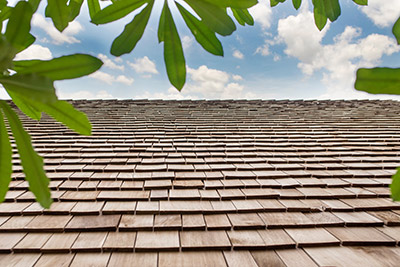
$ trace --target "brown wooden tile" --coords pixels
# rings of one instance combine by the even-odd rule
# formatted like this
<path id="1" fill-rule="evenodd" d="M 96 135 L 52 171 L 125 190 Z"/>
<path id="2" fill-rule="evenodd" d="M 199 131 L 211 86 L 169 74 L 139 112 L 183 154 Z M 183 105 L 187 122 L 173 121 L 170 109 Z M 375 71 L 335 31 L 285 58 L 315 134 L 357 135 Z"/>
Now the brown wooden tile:
<path id="1" fill-rule="evenodd" d="M 265 230 L 258 230 L 259 235 L 260 235 L 264 242 L 267 248 L 271 249 L 288 248 L 295 248 L 296 244 L 294 240 L 282 229 L 269 229 Z"/>
<path id="2" fill-rule="evenodd" d="M 104 206 L 104 202 L 77 202 L 75 206 L 72 208 L 71 213 L 71 214 L 76 215 L 99 215 L 101 211 L 103 206 Z"/>
<path id="3" fill-rule="evenodd" d="M 110 257 L 110 253 L 100 253 L 102 254 L 96 253 L 77 253 L 74 258 L 70 266 L 73 267 L 77 267 L 90 265 L 93 266 L 102 266 L 106 267 Z"/>
<path id="4" fill-rule="evenodd" d="M 20 253 L 16 254 L 0 254 L 0 266 L 13 266 L 18 267 L 33 266 L 38 260 L 40 256 L 40 254 L 36 253 Z"/>
<path id="5" fill-rule="evenodd" d="M 157 251 L 166 250 L 171 251 L 175 251 L 179 250 L 180 245 L 179 238 L 179 233 L 176 231 L 157 231 L 153 232 L 143 231 L 139 231 L 137 234 L 135 248 L 136 251 L 149 251 L 153 250 Z"/>
<path id="6" fill-rule="evenodd" d="M 365 212 L 333 212 L 333 214 L 343 220 L 347 226 L 379 226 L 383 225 L 383 221 Z"/>
<path id="7" fill-rule="evenodd" d="M 299 212 L 265 212 L 263 213 L 259 213 L 259 215 L 264 222 L 266 224 L 267 228 L 273 228 L 294 227 L 311 227 L 315 225 L 313 221 L 306 217 L 303 213 Z"/>
<path id="8" fill-rule="evenodd" d="M 242 214 L 227 214 L 228 217 L 233 226 L 233 229 L 265 229 L 265 224 L 258 215 L 257 213 L 244 213 Z"/>
<path id="9" fill-rule="evenodd" d="M 319 266 L 301 249 L 289 249 L 285 250 L 276 250 L 276 252 L 281 259 L 287 267 L 302 267 Z"/>
<path id="10" fill-rule="evenodd" d="M 273 267 L 284 267 L 286 266 L 280 258 L 276 253 L 275 251 L 271 251 L 267 250 L 268 251 L 261 250 L 263 251 L 259 251 L 255 250 L 257 251 L 251 251 L 251 253 L 258 266 Z"/>
<path id="11" fill-rule="evenodd" d="M 228 266 L 236 267 L 245 266 L 257 267 L 258 265 L 249 251 L 245 250 L 246 251 L 225 251 L 223 252 L 225 257 L 226 263 L 227 261 Z"/>
<path id="12" fill-rule="evenodd" d="M 27 253 L 36 252 L 40 252 L 41 247 L 46 243 L 51 236 L 51 234 L 49 233 L 29 233 L 14 247 L 13 251 L 16 252 L 23 252 Z"/>
<path id="13" fill-rule="evenodd" d="M 204 218 L 202 214 L 183 214 L 182 217 L 182 226 L 183 230 L 204 230 L 206 226 L 206 224 Z"/>
<path id="14" fill-rule="evenodd" d="M 63 231 L 66 226 L 71 219 L 73 217 L 69 215 L 40 215 L 38 216 L 37 216 L 24 227 L 25 230 L 34 231 Z"/>
<path id="15" fill-rule="evenodd" d="M 57 252 L 62 253 L 68 253 L 77 238 L 79 234 L 80 233 L 55 233 L 50 237 L 46 243 L 42 246 L 41 251 L 45 253 L 50 252 L 48 253 L 53 253 Z"/>
<path id="16" fill-rule="evenodd" d="M 237 230 L 235 231 L 228 231 L 227 233 L 234 249 L 259 249 L 267 247 L 265 243 L 257 231 L 247 230 Z"/>
<path id="17" fill-rule="evenodd" d="M 72 261 L 75 255 L 73 254 L 60 254 L 56 253 L 58 254 L 42 254 L 37 262 L 35 266 L 51 267 L 55 266 L 64 267 L 68 267 Z"/>
<path id="18" fill-rule="evenodd" d="M 374 228 L 370 227 L 348 227 L 342 228 L 335 227 L 333 228 L 326 228 L 327 230 L 341 241 L 343 245 L 385 245 L 395 245 L 396 241 L 379 231 Z"/>
<path id="19" fill-rule="evenodd" d="M 183 250 L 187 250 L 214 249 L 231 249 L 231 244 L 227 235 L 225 231 L 184 231 L 180 233 L 180 242 Z"/>
<path id="20" fill-rule="evenodd" d="M 23 239 L 26 234 L 24 233 L 0 233 L 0 252 L 4 253 L 5 252 L 10 253 L 13 247 L 17 244 Z"/>
<path id="21" fill-rule="evenodd" d="M 79 235 L 71 248 L 73 252 L 79 252 L 77 251 L 88 252 L 100 252 L 102 248 L 103 244 L 106 239 L 108 232 L 83 232 L 79 234 Z"/>
<path id="22" fill-rule="evenodd" d="M 114 252 L 112 254 L 108 264 L 109 267 L 118 267 L 123 266 L 128 263 L 133 263 L 138 266 L 149 267 L 157 267 L 157 253 L 142 253 L 138 252 L 132 253 L 118 253 Z"/>
<path id="23" fill-rule="evenodd" d="M 153 228 L 154 219 L 154 215 L 122 215 L 119 226 L 120 231 L 125 231 L 144 230 L 152 230 Z"/>
<path id="24" fill-rule="evenodd" d="M 136 232 L 109 232 L 105 241 L 103 245 L 103 250 L 106 251 L 110 251 L 129 252 L 133 252 L 136 236 Z"/>
<path id="25" fill-rule="evenodd" d="M 116 230 L 121 216 L 119 215 L 102 215 L 98 216 L 94 215 L 90 215 L 88 216 L 74 216 L 65 228 L 66 231 L 94 231 L 92 230 L 101 231 Z"/>
<path id="26" fill-rule="evenodd" d="M 157 230 L 180 230 L 182 226 L 182 224 L 181 215 L 176 214 L 173 214 L 169 215 L 155 215 L 154 224 L 154 229 Z"/>
<path id="27" fill-rule="evenodd" d="M 158 267 L 167 267 L 171 266 L 182 267 L 211 266 L 227 266 L 222 251 L 190 251 L 186 252 L 160 252 L 159 255 Z"/>
<path id="28" fill-rule="evenodd" d="M 105 203 L 105 204 L 102 208 L 102 214 L 133 214 L 135 211 L 136 205 L 136 201 L 109 201 Z"/>
<path id="29" fill-rule="evenodd" d="M 305 229 L 284 229 L 298 245 L 299 247 L 312 246 L 340 245 L 340 241 L 331 234 L 324 229 L 322 228 L 309 228 Z"/>
<path id="30" fill-rule="evenodd" d="M 227 215 L 223 214 L 217 214 L 213 215 L 204 215 L 204 218 L 206 223 L 207 229 L 212 230 L 230 230 L 232 227 Z"/>

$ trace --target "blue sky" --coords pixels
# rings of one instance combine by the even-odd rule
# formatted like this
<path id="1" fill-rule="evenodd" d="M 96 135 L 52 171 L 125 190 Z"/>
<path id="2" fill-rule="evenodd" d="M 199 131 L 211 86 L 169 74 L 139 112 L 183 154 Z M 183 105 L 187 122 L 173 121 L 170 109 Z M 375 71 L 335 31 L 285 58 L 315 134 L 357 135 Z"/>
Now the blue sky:
<path id="1" fill-rule="evenodd" d="M 88 12 L 85 4 L 77 21 L 72 23 L 63 33 L 58 33 L 50 20 L 44 17 L 44 2 L 40 7 L 32 22 L 32 33 L 38 38 L 34 45 L 19 55 L 19 59 L 39 58 L 44 59 L 75 53 L 87 53 L 101 58 L 105 63 L 99 71 L 87 77 L 74 80 L 55 82 L 59 98 L 76 99 L 113 98 L 124 99 L 131 98 L 182 99 L 344 99 L 393 98 L 392 96 L 374 96 L 355 91 L 353 87 L 356 69 L 360 67 L 389 66 L 400 67 L 400 49 L 391 33 L 391 27 L 400 14 L 400 0 L 369 0 L 369 7 L 360 7 L 349 0 L 341 0 L 342 14 L 336 22 L 328 24 L 322 32 L 318 31 L 314 25 L 310 1 L 304 0 L 300 11 L 294 10 L 290 0 L 273 8 L 269 8 L 269 0 L 261 0 L 259 4 L 250 10 L 255 20 L 255 27 L 237 25 L 238 30 L 229 37 L 219 37 L 224 47 L 224 57 L 219 57 L 209 54 L 198 45 L 177 12 L 172 10 L 183 43 L 187 66 L 187 82 L 181 93 L 170 85 L 165 70 L 163 59 L 163 45 L 157 43 L 157 30 L 159 13 L 163 1 L 157 0 L 147 28 L 142 39 L 132 53 L 118 58 L 113 57 L 109 52 L 112 41 L 123 29 L 124 25 L 132 20 L 133 14 L 119 21 L 105 25 L 97 26 L 89 23 Z M 5 92 L 0 92 L 0 97 L 4 96 Z"/>

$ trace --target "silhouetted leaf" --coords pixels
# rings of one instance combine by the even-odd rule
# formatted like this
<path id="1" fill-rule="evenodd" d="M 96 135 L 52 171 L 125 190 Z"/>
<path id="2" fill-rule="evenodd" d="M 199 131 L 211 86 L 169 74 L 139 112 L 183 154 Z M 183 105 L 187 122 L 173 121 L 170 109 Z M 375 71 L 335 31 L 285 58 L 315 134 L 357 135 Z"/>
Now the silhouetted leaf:
<path id="1" fill-rule="evenodd" d="M 396 38 L 398 44 L 400 44 L 400 16 L 395 23 L 392 29 L 392 31 L 394 35 Z"/>
<path id="2" fill-rule="evenodd" d="M 176 87 L 180 91 L 185 83 L 186 77 L 186 66 L 181 41 L 178 33 L 168 5 L 167 1 L 165 1 L 164 6 L 165 17 L 164 24 L 164 59 L 166 66 L 168 77 L 172 85 Z"/>
<path id="3" fill-rule="evenodd" d="M 391 192 L 391 197 L 393 200 L 394 201 L 400 201 L 400 168 L 397 168 L 397 172 L 392 176 L 392 182 L 390 186 Z"/>
<path id="4" fill-rule="evenodd" d="M 120 56 L 124 54 L 129 53 L 133 50 L 138 42 L 141 38 L 143 34 L 147 24 L 153 7 L 154 1 L 150 1 L 150 3 L 138 14 L 134 18 L 130 23 L 126 25 L 123 32 L 113 41 L 111 49 L 111 54 L 115 56 Z"/>
<path id="5" fill-rule="evenodd" d="M 49 187 L 48 189 L 49 180 L 46 176 L 43 167 L 43 159 L 34 151 L 29 134 L 24 131 L 22 124 L 17 115 L 8 105 L 5 101 L 1 101 L 0 106 L 7 118 L 16 143 L 18 152 L 20 156 L 21 162 L 26 179 L 29 183 L 29 188 L 35 196 L 37 201 L 45 208 L 49 208 L 52 202 Z"/>
<path id="6" fill-rule="evenodd" d="M 47 61 L 42 61 L 34 60 L 32 64 L 29 64 L 30 61 L 15 61 L 14 63 L 15 67 L 19 74 L 36 74 L 50 78 L 52 80 L 58 80 L 71 79 L 81 77 L 92 73 L 99 69 L 103 65 L 102 61 L 92 56 L 84 54 L 76 54 L 72 55 L 64 56 Z"/>
<path id="7" fill-rule="evenodd" d="M 3 202 L 6 194 L 9 188 L 9 184 L 11 180 L 12 168 L 12 149 L 7 131 L 1 109 L 0 110 L 0 166 L 0 202 Z"/>
<path id="8" fill-rule="evenodd" d="M 223 49 L 221 44 L 214 32 L 209 29 L 203 22 L 199 20 L 184 8 L 178 3 L 176 3 L 179 11 L 181 14 L 186 24 L 189 28 L 194 36 L 197 42 L 207 51 L 213 54 L 223 56 Z"/>
<path id="9" fill-rule="evenodd" d="M 92 19 L 93 24 L 105 24 L 122 18 L 129 14 L 135 10 L 140 7 L 148 1 L 144 0 L 126 0 L 122 1 L 116 1 L 112 4 L 97 12 Z"/>
<path id="10" fill-rule="evenodd" d="M 376 68 L 368 69 L 362 68 L 357 71 L 357 76 L 355 84 L 355 88 L 358 90 L 367 92 L 373 94 L 400 94 L 400 68 L 395 69 L 389 68 Z"/>
<path id="11" fill-rule="evenodd" d="M 202 19 L 202 20 L 210 29 L 219 34 L 225 36 L 232 34 L 232 32 L 236 30 L 236 26 L 232 20 L 227 14 L 225 9 L 204 1 L 190 0 L 185 0 L 191 7 Z"/>
<path id="12" fill-rule="evenodd" d="M 48 0 L 48 5 L 47 5 L 45 14 L 46 16 L 51 18 L 55 27 L 61 32 L 67 27 L 70 20 L 70 9 L 67 5 L 67 0 Z"/>

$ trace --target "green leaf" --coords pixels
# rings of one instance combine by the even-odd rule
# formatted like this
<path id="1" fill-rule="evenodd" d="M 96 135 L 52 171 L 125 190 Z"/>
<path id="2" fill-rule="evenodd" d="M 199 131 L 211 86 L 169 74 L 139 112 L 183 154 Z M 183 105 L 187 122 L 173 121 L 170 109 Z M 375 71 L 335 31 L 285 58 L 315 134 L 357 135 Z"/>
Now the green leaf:
<path id="1" fill-rule="evenodd" d="M 69 19 L 69 21 L 73 21 L 79 14 L 81 9 L 82 3 L 83 5 L 83 0 L 70 0 L 69 6 L 68 6 L 70 10 Z"/>
<path id="2" fill-rule="evenodd" d="M 4 35 L 0 35 L 0 73 L 12 67 L 12 61 L 15 56 L 16 52 L 16 50 L 8 41 L 5 37 Z"/>
<path id="3" fill-rule="evenodd" d="M 395 23 L 392 29 L 392 31 L 397 40 L 397 42 L 400 46 L 400 16 Z"/>
<path id="4" fill-rule="evenodd" d="M 61 32 L 67 27 L 70 20 L 70 9 L 67 5 L 67 0 L 48 0 L 48 4 L 45 11 L 46 17 L 50 17 L 52 20 L 55 27 Z"/>
<path id="5" fill-rule="evenodd" d="M 38 8 L 41 1 L 42 0 L 29 0 L 27 1 L 31 4 L 33 12 L 34 13 L 36 12 Z"/>
<path id="6" fill-rule="evenodd" d="M 223 56 L 223 48 L 220 42 L 213 31 L 210 30 L 203 22 L 199 20 L 178 3 L 176 3 L 177 7 L 183 18 L 186 24 L 189 28 L 198 43 L 207 51 L 215 55 Z"/>
<path id="7" fill-rule="evenodd" d="M 1 8 L 0 17 L 0 22 L 4 21 L 8 19 L 9 19 L 10 16 L 12 12 L 13 8 L 8 6 Z M 2 26 L 1 24 L 0 27 Z"/>
<path id="8" fill-rule="evenodd" d="M 9 188 L 9 184 L 11 180 L 12 168 L 12 149 L 7 131 L 1 109 L 0 110 L 0 156 L 1 154 L 0 161 L 0 202 L 3 202 L 6 194 Z"/>
<path id="9" fill-rule="evenodd" d="M 300 8 L 302 0 L 292 0 L 294 8 L 297 10 Z"/>
<path id="10" fill-rule="evenodd" d="M 55 89 L 53 85 L 53 81 L 47 77 L 41 76 L 34 74 L 17 74 L 7 77 L 1 77 L 0 81 L 7 91 L 15 92 L 15 93 L 26 96 L 36 101 L 47 103 L 55 102 L 57 99 L 55 92 Z"/>
<path id="11" fill-rule="evenodd" d="M 31 28 L 30 23 L 33 13 L 31 5 L 27 2 L 22 1 L 17 3 L 17 4 L 13 9 L 8 22 L 6 30 L 5 35 L 8 41 L 16 48 L 17 52 L 24 50 L 31 42 L 33 36 L 29 32 Z"/>
<path id="12" fill-rule="evenodd" d="M 399 201 L 400 199 L 400 168 L 397 168 L 397 172 L 392 176 L 392 182 L 390 186 L 391 192 L 391 197 L 393 200 L 394 201 Z"/>
<path id="13" fill-rule="evenodd" d="M 368 5 L 368 0 L 354 0 L 352 1 L 359 5 Z"/>
<path id="14" fill-rule="evenodd" d="M 233 8 L 246 9 L 251 7 L 257 4 L 259 2 L 256 0 L 204 0 L 206 1 L 217 6 L 226 8 L 229 7 Z"/>
<path id="15" fill-rule="evenodd" d="M 111 49 L 111 54 L 115 56 L 120 56 L 124 54 L 130 53 L 135 47 L 138 42 L 141 38 L 143 34 L 147 24 L 153 7 L 154 1 L 150 1 L 150 3 L 138 14 L 134 18 L 130 23 L 126 25 L 124 31 L 113 41 Z"/>
<path id="16" fill-rule="evenodd" d="M 320 2 L 324 3 L 325 14 L 329 19 L 329 20 L 333 22 L 334 21 L 340 16 L 341 12 L 339 1 L 340 0 L 325 0 Z"/>
<path id="17" fill-rule="evenodd" d="M 165 13 L 165 5 L 164 5 L 160 16 L 158 28 L 158 39 L 159 43 L 163 42 L 164 40 L 164 29 Z"/>
<path id="18" fill-rule="evenodd" d="M 314 8 L 314 17 L 315 23 L 317 27 L 320 31 L 324 28 L 327 22 L 327 17 L 325 13 L 325 8 L 323 2 L 319 0 L 313 0 Z"/>
<path id="19" fill-rule="evenodd" d="M 0 9 L 3 9 L 7 4 L 7 0 L 0 0 Z"/>
<path id="20" fill-rule="evenodd" d="M 39 75 L 44 76 L 52 80 L 57 80 L 72 79 L 84 76 L 92 73 L 99 69 L 103 65 L 102 61 L 92 56 L 84 54 L 75 54 L 73 55 L 64 56 L 47 61 L 43 61 L 33 60 L 32 64 L 29 64 L 30 60 L 24 61 L 15 61 L 14 64 L 19 74 L 35 74 Z"/>
<path id="21" fill-rule="evenodd" d="M 171 83 L 174 86 L 180 91 L 183 87 L 186 79 L 186 66 L 181 41 L 178 33 L 168 5 L 167 1 L 165 1 L 164 6 L 165 10 L 164 33 L 164 59 L 168 76 Z"/>
<path id="22" fill-rule="evenodd" d="M 91 19 L 93 20 L 94 16 L 99 12 L 101 8 L 100 7 L 99 0 L 87 0 L 89 13 Z"/>
<path id="23" fill-rule="evenodd" d="M 49 183 L 49 179 L 47 178 L 43 168 L 43 159 L 34 151 L 29 134 L 24 131 L 22 124 L 17 115 L 8 105 L 5 101 L 1 101 L 0 105 L 6 116 L 8 121 L 16 143 L 18 152 L 20 156 L 21 162 L 26 179 L 29 183 L 29 188 L 36 197 L 37 201 L 45 208 L 49 208 L 52 202 L 50 191 L 48 187 Z"/>
<path id="24" fill-rule="evenodd" d="M 246 24 L 250 25 L 254 25 L 254 20 L 251 15 L 248 11 L 247 9 L 237 9 L 233 8 L 231 9 L 232 11 L 234 16 L 239 23 L 244 26 Z"/>
<path id="25" fill-rule="evenodd" d="M 270 0 L 270 6 L 273 7 L 279 4 L 279 3 L 283 3 L 287 0 Z"/>
<path id="26" fill-rule="evenodd" d="M 21 96 L 11 91 L 7 91 L 7 92 L 12 99 L 15 105 L 24 113 L 31 118 L 35 120 L 40 120 L 41 118 L 41 111 L 38 110 L 27 102 L 21 94 Z"/>
<path id="27" fill-rule="evenodd" d="M 400 68 L 395 69 L 389 68 L 376 68 L 368 69 L 362 68 L 357 70 L 357 76 L 355 84 L 355 89 L 373 94 L 391 94 L 400 95 Z"/>
<path id="28" fill-rule="evenodd" d="M 129 14 L 140 7 L 144 4 L 148 2 L 149 1 L 143 0 L 126 0 L 122 1 L 117 1 L 101 10 L 96 13 L 92 19 L 93 24 L 105 24 L 122 18 Z"/>
<path id="29" fill-rule="evenodd" d="M 195 12 L 199 15 L 202 20 L 210 29 L 219 34 L 223 36 L 227 36 L 231 34 L 236 30 L 235 24 L 232 20 L 227 14 L 225 9 L 204 1 L 192 0 L 185 0 Z"/>

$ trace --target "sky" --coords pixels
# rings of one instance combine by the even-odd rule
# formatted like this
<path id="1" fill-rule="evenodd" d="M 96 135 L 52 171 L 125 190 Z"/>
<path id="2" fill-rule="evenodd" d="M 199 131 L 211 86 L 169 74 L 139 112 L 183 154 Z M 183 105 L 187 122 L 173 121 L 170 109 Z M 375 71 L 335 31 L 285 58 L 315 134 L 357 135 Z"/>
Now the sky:
<path id="1" fill-rule="evenodd" d="M 101 69 L 87 77 L 55 83 L 59 98 L 64 99 L 315 99 L 400 99 L 389 95 L 372 95 L 354 90 L 355 73 L 359 67 L 400 67 L 400 48 L 391 32 L 392 26 L 400 15 L 400 0 L 369 0 L 368 7 L 361 7 L 349 0 L 341 0 L 341 16 L 333 23 L 328 22 L 324 30 L 319 31 L 314 24 L 311 0 L 304 0 L 299 11 L 295 11 L 290 0 L 273 8 L 269 7 L 269 0 L 260 0 L 259 4 L 249 9 L 255 20 L 255 25 L 243 27 L 237 23 L 237 30 L 229 37 L 218 36 L 224 47 L 224 57 L 213 56 L 206 51 L 196 42 L 175 7 L 172 11 L 183 44 L 187 68 L 187 77 L 185 86 L 180 93 L 168 81 L 163 60 L 163 45 L 158 43 L 157 38 L 158 19 L 163 1 L 157 0 L 145 33 L 132 53 L 118 57 L 112 56 L 109 51 L 113 40 L 132 19 L 137 12 L 115 22 L 98 26 L 90 23 L 86 4 L 84 4 L 79 17 L 60 34 L 54 27 L 50 19 L 44 17 L 44 0 L 33 18 L 31 31 L 37 38 L 33 45 L 18 55 L 16 59 L 47 59 L 75 53 L 86 53 L 100 58 L 104 63 Z M 0 98 L 7 98 L 5 91 L 0 87 Z"/>

